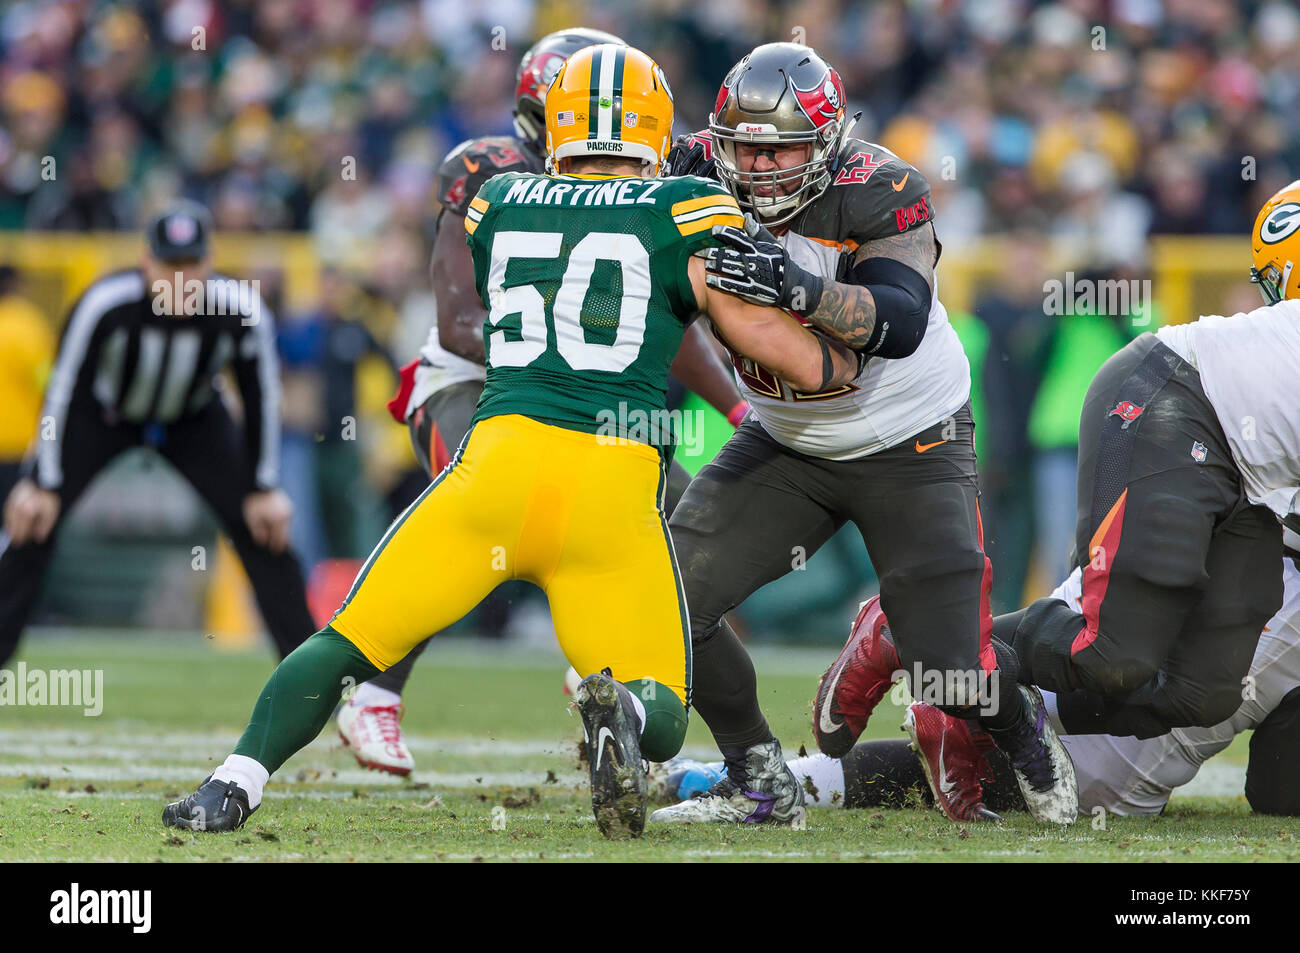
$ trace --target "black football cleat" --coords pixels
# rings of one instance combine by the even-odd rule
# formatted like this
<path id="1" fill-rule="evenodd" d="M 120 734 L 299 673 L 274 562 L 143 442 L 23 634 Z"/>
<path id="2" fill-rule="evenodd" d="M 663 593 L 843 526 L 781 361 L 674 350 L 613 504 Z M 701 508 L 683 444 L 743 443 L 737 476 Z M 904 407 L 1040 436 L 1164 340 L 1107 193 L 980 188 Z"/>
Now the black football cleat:
<path id="1" fill-rule="evenodd" d="M 217 833 L 234 831 L 242 827 L 255 808 L 250 808 L 247 793 L 234 782 L 212 780 L 210 775 L 194 793 L 165 807 L 162 816 L 164 826 Z"/>
<path id="2" fill-rule="evenodd" d="M 590 772 L 593 810 L 600 830 L 605 837 L 613 840 L 640 837 L 645 824 L 648 789 L 647 773 L 642 761 L 639 743 L 640 731 L 627 689 L 606 673 L 588 676 L 579 685 L 575 694 L 575 703 L 582 717 Z"/>
<path id="3" fill-rule="evenodd" d="M 1039 822 L 1066 825 L 1076 822 L 1078 807 L 1078 787 L 1074 767 L 1069 755 L 1050 723 L 1041 694 L 1037 687 L 1020 685 L 1018 689 L 1024 699 L 1023 714 L 1012 727 L 1002 730 L 990 729 L 989 733 L 997 745 L 1011 761 L 1019 787 L 1032 816 Z"/>

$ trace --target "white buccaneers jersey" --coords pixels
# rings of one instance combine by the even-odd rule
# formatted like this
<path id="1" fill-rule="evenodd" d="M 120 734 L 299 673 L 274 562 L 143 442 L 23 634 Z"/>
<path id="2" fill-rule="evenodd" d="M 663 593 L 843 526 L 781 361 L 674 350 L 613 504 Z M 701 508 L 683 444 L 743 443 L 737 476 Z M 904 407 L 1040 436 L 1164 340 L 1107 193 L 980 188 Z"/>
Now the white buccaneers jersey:
<path id="1" fill-rule="evenodd" d="M 441 346 L 439 342 L 437 321 L 435 316 L 425 343 L 420 350 L 420 361 L 416 369 L 414 386 L 404 416 L 408 418 L 433 394 L 452 384 L 467 381 L 484 381 L 486 372 L 484 367 L 452 353 Z"/>
<path id="2" fill-rule="evenodd" d="M 936 278 L 926 331 L 916 352 L 903 359 L 870 358 L 851 385 L 815 394 L 795 393 L 764 368 L 733 353 L 739 386 L 765 430 L 781 444 L 803 454 L 834 460 L 852 459 L 885 450 L 955 414 L 969 399 L 971 370 L 939 297 Z M 856 138 L 845 138 L 832 164 L 829 186 L 791 221 L 790 228 L 779 239 L 795 262 L 827 280 L 837 280 L 841 262 L 865 244 L 932 227 L 936 215 L 928 183 L 920 171 L 880 145 Z M 711 137 L 703 131 L 691 140 L 709 146 Z"/>
<path id="3" fill-rule="evenodd" d="M 1291 558 L 1284 561 L 1284 602 L 1261 635 L 1243 691 L 1243 703 L 1230 719 L 1208 728 L 1179 728 L 1157 738 L 1143 739 L 1105 735 L 1062 735 L 1062 740 L 1075 766 L 1079 787 L 1080 812 L 1089 813 L 1098 806 L 1118 815 L 1155 814 L 1163 810 L 1174 788 L 1190 782 L 1208 758 L 1228 747 L 1237 734 L 1258 727 L 1292 690 L 1300 686 L 1300 574 Z M 1081 573 L 1077 570 L 1051 594 L 1080 611 Z M 1055 716 L 1055 695 L 1044 690 L 1043 695 L 1050 712 Z"/>
<path id="4" fill-rule="evenodd" d="M 968 361 L 938 296 L 937 277 L 925 335 L 915 353 L 902 359 L 870 358 L 851 385 L 816 394 L 796 393 L 764 368 L 744 359 L 735 360 L 737 382 L 764 429 L 781 444 L 800 453 L 832 460 L 852 459 L 889 448 L 956 413 L 970 397 L 970 371 Z M 837 246 L 789 232 L 779 238 L 797 265 L 834 281 L 842 250 Z"/>
<path id="5" fill-rule="evenodd" d="M 1287 300 L 1229 317 L 1210 315 L 1191 323 L 1161 328 L 1157 333 L 1165 344 L 1198 369 L 1204 390 L 1225 433 L 1250 502 L 1267 506 L 1282 519 L 1300 512 L 1300 340 L 1300 300 Z"/>

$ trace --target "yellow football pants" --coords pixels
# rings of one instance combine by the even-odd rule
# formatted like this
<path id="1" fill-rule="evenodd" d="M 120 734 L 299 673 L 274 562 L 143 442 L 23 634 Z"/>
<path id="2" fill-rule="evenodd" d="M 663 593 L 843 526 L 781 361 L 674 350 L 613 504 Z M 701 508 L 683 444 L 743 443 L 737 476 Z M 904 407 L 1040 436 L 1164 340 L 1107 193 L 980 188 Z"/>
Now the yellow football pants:
<path id="1" fill-rule="evenodd" d="M 690 636 L 685 600 L 660 502 L 663 468 L 658 451 L 640 443 L 610 443 L 610 439 L 549 425 L 516 414 L 489 418 L 473 426 L 460 452 L 424 493 L 395 521 L 363 566 L 346 601 L 330 623 L 382 671 L 401 659 L 419 642 L 460 619 L 507 578 L 531 581 L 546 592 L 559 642 L 571 665 L 584 677 L 609 667 L 617 681 L 652 679 L 671 689 L 685 704 L 690 675 Z"/>

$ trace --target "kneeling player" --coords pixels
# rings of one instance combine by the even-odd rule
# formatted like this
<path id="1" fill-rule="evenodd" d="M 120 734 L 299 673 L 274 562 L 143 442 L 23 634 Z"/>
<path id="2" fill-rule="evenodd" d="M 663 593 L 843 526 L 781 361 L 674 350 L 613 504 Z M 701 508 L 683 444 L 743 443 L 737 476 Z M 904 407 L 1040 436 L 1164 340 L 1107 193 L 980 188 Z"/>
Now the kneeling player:
<path id="1" fill-rule="evenodd" d="M 589 746 L 593 805 L 601 831 L 611 837 L 639 834 L 644 823 L 646 780 L 640 761 L 672 758 L 685 735 L 691 678 L 690 642 L 681 585 L 662 509 L 667 434 L 608 433 L 609 419 L 662 423 L 667 372 L 694 311 L 705 311 L 733 347 L 762 361 L 801 390 L 853 379 L 857 357 L 774 309 L 756 307 L 706 289 L 704 264 L 692 254 L 712 243 L 712 226 L 743 223 L 734 199 L 716 184 L 697 178 L 654 180 L 668 149 L 673 103 L 659 66 L 638 50 L 606 44 L 577 51 L 560 70 L 545 101 L 549 175 L 509 173 L 484 184 L 465 219 L 478 293 L 490 311 L 483 328 L 487 378 L 471 428 L 450 464 L 379 542 L 334 620 L 287 659 L 270 679 L 234 752 L 193 795 L 165 807 L 164 824 L 210 831 L 235 830 L 257 806 L 270 775 L 326 724 L 341 686 L 370 678 L 404 657 L 417 642 L 462 617 L 502 580 L 528 579 L 546 591 L 561 646 L 583 679 L 576 696 Z"/>
<path id="2" fill-rule="evenodd" d="M 1238 734 L 1252 731 L 1245 786 L 1247 801 L 1256 813 L 1300 816 L 1300 786 L 1295 755 L 1300 743 L 1300 555 L 1294 552 L 1283 564 L 1285 595 L 1283 607 L 1265 626 L 1243 687 L 1241 704 L 1229 719 L 1211 727 L 1182 729 L 1152 738 L 1095 734 L 1060 734 L 1073 763 L 1079 786 L 1079 810 L 1090 815 L 1102 810 L 1122 816 L 1161 813 L 1175 788 L 1191 782 L 1207 759 L 1227 748 Z M 841 762 L 820 754 L 790 762 L 792 771 L 803 781 L 813 806 L 902 807 L 919 794 L 955 821 L 993 820 L 996 812 L 1026 810 L 1009 764 L 977 730 L 927 704 L 913 703 L 904 722 L 912 741 L 877 740 L 858 744 Z M 1082 572 L 1077 569 L 1051 596 L 1082 611 Z M 1019 624 L 1020 612 L 995 619 L 995 634 Z M 1046 707 L 1052 718 L 1058 718 L 1056 694 L 1043 692 Z"/>
<path id="3" fill-rule="evenodd" d="M 1060 734 L 1074 765 L 1079 787 L 1079 810 L 1094 815 L 1099 809 L 1122 816 L 1159 814 L 1176 788 L 1191 782 L 1208 759 L 1227 748 L 1238 734 L 1252 731 L 1244 794 L 1254 812 L 1300 817 L 1300 782 L 1295 754 L 1300 748 L 1300 553 L 1294 549 L 1283 563 L 1285 597 L 1282 609 L 1266 623 L 1243 689 L 1243 702 L 1230 718 L 1212 727 L 1183 729 L 1145 740 L 1129 736 Z M 995 821 L 1002 812 L 1027 810 L 1009 762 L 978 729 L 923 702 L 911 704 L 903 724 L 912 740 L 874 740 L 858 743 L 841 759 L 818 754 L 790 760 L 788 767 L 803 786 L 809 807 L 902 808 L 919 802 L 932 803 L 956 822 Z M 724 766 L 679 760 L 661 772 L 665 800 L 689 797 L 716 782 Z M 885 647 L 890 643 L 887 623 L 875 598 L 866 605 L 854 625 L 870 628 Z M 1077 569 L 1051 596 L 1081 611 L 1082 573 Z M 1019 624 L 1021 611 L 995 618 L 996 637 Z M 1057 695 L 1043 692 L 1050 717 L 1057 718 Z"/>

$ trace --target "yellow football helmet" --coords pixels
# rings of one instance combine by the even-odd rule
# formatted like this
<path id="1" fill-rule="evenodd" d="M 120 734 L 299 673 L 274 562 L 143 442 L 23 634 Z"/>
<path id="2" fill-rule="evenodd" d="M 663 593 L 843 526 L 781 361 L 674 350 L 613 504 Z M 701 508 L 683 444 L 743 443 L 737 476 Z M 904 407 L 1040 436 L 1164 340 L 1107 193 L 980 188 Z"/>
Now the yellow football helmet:
<path id="1" fill-rule="evenodd" d="M 1300 298 L 1300 248 L 1300 180 L 1296 180 L 1276 193 L 1264 205 L 1257 216 L 1252 235 L 1252 257 L 1251 280 L 1258 284 L 1267 303 L 1271 305 L 1285 299 Z"/>
<path id="2" fill-rule="evenodd" d="M 639 159 L 643 164 L 643 175 L 657 176 L 672 142 L 673 101 L 671 91 L 660 67 L 644 53 L 632 47 L 604 44 L 581 49 L 569 56 L 547 91 L 544 107 L 548 173 L 558 172 L 559 160 L 572 156 L 593 155 Z"/>

